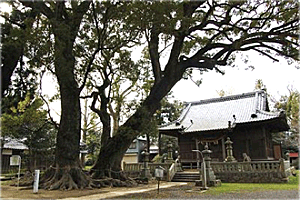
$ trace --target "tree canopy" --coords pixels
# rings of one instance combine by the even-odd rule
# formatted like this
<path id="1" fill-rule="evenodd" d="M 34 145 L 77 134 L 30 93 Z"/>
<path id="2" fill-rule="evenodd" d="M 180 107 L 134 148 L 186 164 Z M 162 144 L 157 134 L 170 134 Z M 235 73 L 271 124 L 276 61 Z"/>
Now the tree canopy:
<path id="1" fill-rule="evenodd" d="M 94 90 L 92 94 L 96 102 L 99 97 L 102 108 L 98 109 L 101 120 L 110 126 L 108 111 L 108 95 L 111 89 L 117 90 L 126 84 L 117 84 L 126 72 L 127 83 L 133 82 L 141 78 L 139 72 L 148 72 L 149 91 L 125 122 L 118 129 L 112 138 L 107 132 L 102 139 L 102 146 L 96 163 L 91 170 L 92 177 L 97 179 L 110 176 L 122 180 L 126 180 L 121 172 L 121 159 L 134 138 L 147 130 L 153 115 L 160 106 L 160 102 L 170 91 L 177 82 L 190 73 L 193 68 L 203 72 L 214 70 L 219 73 L 224 73 L 220 67 L 230 66 L 234 61 L 236 52 L 256 51 L 274 61 L 278 61 L 277 56 L 282 56 L 291 62 L 299 59 L 298 29 L 299 25 L 298 1 L 210 1 L 118 1 L 108 2 L 88 1 L 37 1 L 13 1 L 15 13 L 37 13 L 28 21 L 33 22 L 30 26 L 26 26 L 26 32 L 37 40 L 25 40 L 30 48 L 24 49 L 29 60 L 27 64 L 37 70 L 42 68 L 53 73 L 57 79 L 60 91 L 62 113 L 57 137 L 55 165 L 56 169 L 52 169 L 45 173 L 43 181 L 44 187 L 50 189 L 68 189 L 101 186 L 100 182 L 94 182 L 81 171 L 78 158 L 81 123 L 80 93 L 90 80 L 98 80 L 93 82 Z M 130 47 L 145 44 L 148 52 L 150 64 L 143 68 L 137 63 L 132 63 L 130 58 L 135 52 L 130 51 Z M 27 24 L 26 18 L 13 19 L 12 16 L 3 16 L 8 24 L 16 26 L 21 22 Z M 13 63 L 20 63 L 20 56 L 12 58 L 5 56 L 1 68 L 6 69 L 10 68 L 6 59 Z M 6 46 L 17 37 L 11 37 L 4 41 Z M 122 97 L 114 94 L 114 98 Z M 10 78 L 10 72 L 6 76 Z"/>

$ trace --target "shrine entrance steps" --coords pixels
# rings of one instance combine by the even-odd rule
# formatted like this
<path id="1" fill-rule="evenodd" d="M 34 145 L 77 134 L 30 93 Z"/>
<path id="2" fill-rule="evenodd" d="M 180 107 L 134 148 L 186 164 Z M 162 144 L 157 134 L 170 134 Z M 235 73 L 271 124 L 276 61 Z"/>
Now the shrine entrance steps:
<path id="1" fill-rule="evenodd" d="M 176 172 L 176 173 L 173 178 L 172 181 L 173 182 L 195 182 L 196 180 L 200 180 L 200 177 L 199 172 L 195 171 L 196 172 L 190 171 L 186 171 L 182 172 Z"/>

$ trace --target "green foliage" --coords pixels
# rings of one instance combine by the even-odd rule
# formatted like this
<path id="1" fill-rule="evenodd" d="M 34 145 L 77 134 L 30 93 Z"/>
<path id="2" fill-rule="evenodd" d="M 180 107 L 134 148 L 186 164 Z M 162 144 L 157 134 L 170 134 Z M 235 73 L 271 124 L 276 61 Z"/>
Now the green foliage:
<path id="1" fill-rule="evenodd" d="M 299 170 L 295 173 L 298 175 L 294 176 L 290 176 L 289 179 L 288 183 L 222 183 L 222 187 L 213 187 L 209 189 L 211 189 L 208 193 L 217 195 L 215 194 L 234 192 L 234 193 L 239 192 L 261 191 L 274 190 L 297 190 L 299 186 Z"/>
<path id="2" fill-rule="evenodd" d="M 165 160 L 168 152 L 168 144 L 171 144 L 172 146 L 172 151 L 173 159 L 176 159 L 178 155 L 179 148 L 178 143 L 178 138 L 170 136 L 164 135 L 162 135 L 161 139 L 160 143 L 161 141 L 161 146 L 162 160 Z"/>
<path id="3" fill-rule="evenodd" d="M 86 141 L 88 153 L 87 158 L 88 161 L 87 165 L 91 165 L 95 163 L 97 159 L 97 155 L 99 154 L 101 146 L 100 147 L 101 141 L 100 143 L 101 137 L 100 131 L 92 130 L 93 129 L 89 130 L 86 137 Z"/>
<path id="4" fill-rule="evenodd" d="M 257 79 L 255 85 L 255 89 L 258 90 L 266 89 L 266 87 L 263 83 L 262 79 Z"/>
<path id="5" fill-rule="evenodd" d="M 289 183 L 260 183 L 262 184 L 256 183 L 222 183 L 222 187 L 216 187 L 210 188 L 209 192 L 206 194 L 218 195 L 224 193 L 233 193 L 250 192 L 259 191 L 278 190 L 297 190 L 298 188 L 299 180 L 298 182 L 298 177 L 290 177 L 290 179 Z"/>
<path id="6" fill-rule="evenodd" d="M 6 92 L 5 96 L 2 97 L 2 101 L 1 108 L 3 113 L 10 113 L 12 112 L 11 108 L 13 107 L 17 107 L 19 102 L 25 100 L 27 94 L 27 97 L 29 94 L 30 99 L 33 99 L 34 97 L 35 92 L 37 88 L 37 73 L 30 69 L 24 66 L 25 67 L 18 66 L 15 71 L 14 80 L 12 80 L 12 83 Z"/>
<path id="7" fill-rule="evenodd" d="M 179 118 L 180 114 L 184 107 L 183 103 L 177 100 L 172 101 L 172 97 L 173 98 L 171 91 L 167 96 L 163 98 L 161 102 L 161 106 L 159 110 L 158 109 L 154 115 L 158 125 L 162 125 L 166 123 L 174 121 Z"/>
<path id="8" fill-rule="evenodd" d="M 295 133 L 299 133 L 299 109 L 300 97 L 300 93 L 296 90 L 290 90 L 290 91 L 289 95 L 280 96 L 282 97 L 280 99 L 277 103 L 276 101 L 275 108 L 278 110 L 283 110 L 285 111 L 289 121 L 291 127 L 291 131 Z"/>
<path id="9" fill-rule="evenodd" d="M 25 139 L 24 144 L 28 146 L 28 147 L 31 152 L 46 151 L 51 151 L 51 148 L 53 148 L 55 141 L 55 136 L 56 132 L 54 128 L 50 122 L 47 118 L 47 112 L 41 109 L 43 103 L 41 99 L 37 98 L 31 101 L 30 95 L 27 95 L 24 101 L 20 101 L 17 106 L 11 108 L 12 112 L 11 114 L 3 113 L 1 117 L 1 132 L 3 137 L 8 137 L 20 139 Z"/>
<path id="10" fill-rule="evenodd" d="M 283 142 L 283 147 L 284 151 L 289 151 L 296 152 L 300 149 L 298 149 L 299 129 L 299 113 L 300 95 L 298 91 L 296 90 L 291 89 L 290 91 L 289 89 L 289 95 L 283 95 L 275 104 L 275 109 L 285 111 L 288 121 L 290 128 L 289 132 L 285 133 L 280 133 L 275 136 L 278 140 L 278 138 L 282 140 Z"/>
<path id="11" fill-rule="evenodd" d="M 232 94 L 232 91 L 230 90 L 224 91 L 226 90 L 222 89 L 220 90 L 216 90 L 217 94 L 221 97 L 227 96 Z"/>

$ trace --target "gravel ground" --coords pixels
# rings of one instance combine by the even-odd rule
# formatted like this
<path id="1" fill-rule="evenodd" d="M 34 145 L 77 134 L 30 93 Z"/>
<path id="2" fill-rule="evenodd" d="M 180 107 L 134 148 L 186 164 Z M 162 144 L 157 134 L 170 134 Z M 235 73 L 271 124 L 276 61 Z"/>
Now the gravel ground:
<path id="1" fill-rule="evenodd" d="M 141 193 L 129 194 L 121 196 L 111 197 L 111 199 L 300 199 L 298 190 L 279 190 L 257 191 L 252 191 L 230 192 L 219 194 L 209 194 L 205 192 L 190 186 L 191 185 L 183 185 L 178 187 L 163 188 L 158 195 L 157 190 L 153 190 Z M 101 198 L 104 199 L 106 198 Z"/>
<path id="2" fill-rule="evenodd" d="M 220 195 L 213 195 L 215 196 L 209 195 L 204 195 L 206 194 L 194 196 L 194 198 L 201 199 L 299 199 L 299 191 L 295 190 L 282 190 L 280 191 L 265 191 L 257 192 L 237 193 L 228 193 Z"/>
<path id="3" fill-rule="evenodd" d="M 91 190 L 54 191 L 39 190 L 39 194 L 33 194 L 31 189 L 29 190 L 20 190 L 16 187 L 5 186 L 1 185 L 0 199 L 53 199 L 76 200 L 88 200 L 111 199 L 186 199 L 184 200 L 193 199 L 299 199 L 299 190 L 296 189 L 292 190 L 275 190 L 255 191 L 239 190 L 236 192 L 228 192 L 220 194 L 213 194 L 210 192 L 202 191 L 195 187 L 193 183 L 162 182 L 160 185 L 160 193 L 157 192 L 157 184 L 141 185 L 140 187 L 126 188 L 106 188 Z"/>
<path id="4" fill-rule="evenodd" d="M 278 199 L 282 199 L 286 200 L 289 199 L 293 199 L 297 200 L 300 199 L 299 195 L 299 191 L 295 190 L 283 190 L 279 191 L 267 191 L 257 192 L 235 193 L 228 193 L 220 195 L 208 195 L 201 193 L 203 194 L 190 194 L 182 193 L 178 195 L 179 194 L 173 193 L 175 194 L 168 196 L 170 197 L 161 196 L 161 198 L 156 198 L 159 196 L 146 195 L 148 196 L 139 196 L 135 195 L 135 197 L 129 195 L 118 197 L 115 198 L 120 199 L 171 199 L 186 199 L 184 200 L 193 199 L 274 199 L 274 200 Z"/>

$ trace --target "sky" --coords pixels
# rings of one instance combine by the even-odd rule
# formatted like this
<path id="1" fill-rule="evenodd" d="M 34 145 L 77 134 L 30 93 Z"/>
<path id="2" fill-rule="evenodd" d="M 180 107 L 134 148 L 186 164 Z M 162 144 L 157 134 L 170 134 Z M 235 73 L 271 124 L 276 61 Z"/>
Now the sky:
<path id="1" fill-rule="evenodd" d="M 218 73 L 214 70 L 207 72 L 200 76 L 196 71 L 194 79 L 195 80 L 202 78 L 202 83 L 199 87 L 190 80 L 181 80 L 172 88 L 174 99 L 184 102 L 196 101 L 219 97 L 217 91 L 224 90 L 227 95 L 232 95 L 245 93 L 254 91 L 255 85 L 257 79 L 262 79 L 263 83 L 266 87 L 268 94 L 278 101 L 281 95 L 288 95 L 288 87 L 300 91 L 300 69 L 295 68 L 296 64 L 288 65 L 287 61 L 283 58 L 278 58 L 281 62 L 274 62 L 268 58 L 259 55 L 255 53 L 248 52 L 244 54 L 249 56 L 249 62 L 246 64 L 237 58 L 235 67 L 226 66 L 219 69 L 225 71 L 225 75 Z M 43 94 L 47 94 L 50 96 L 54 95 L 57 91 L 53 82 L 56 82 L 55 78 L 46 75 L 43 82 Z M 58 114 L 60 109 L 60 102 L 56 102 L 51 104 L 52 113 L 58 122 L 59 120 Z M 250 69 L 246 70 L 249 65 L 255 66 L 253 70 Z M 270 106 L 271 111 L 273 103 L 272 103 L 269 98 Z"/>
<path id="2" fill-rule="evenodd" d="M 268 94 L 278 100 L 281 95 L 288 95 L 288 91 L 287 87 L 296 89 L 300 92 L 300 69 L 295 68 L 296 64 L 289 65 L 285 59 L 279 58 L 281 62 L 274 62 L 268 58 L 259 55 L 255 53 L 248 52 L 246 53 L 249 57 L 249 62 L 246 64 L 241 61 L 241 59 L 237 59 L 235 64 L 239 67 L 232 67 L 228 66 L 220 68 L 223 71 L 225 71 L 225 76 L 215 71 L 210 71 L 198 76 L 198 78 L 202 78 L 202 83 L 199 87 L 190 80 L 182 80 L 176 84 L 172 90 L 175 97 L 178 100 L 187 102 L 219 97 L 217 91 L 224 90 L 225 94 L 232 95 L 245 93 L 254 91 L 255 85 L 257 79 L 262 79 L 263 83 L 266 87 Z M 244 70 L 250 65 L 254 66 L 254 70 Z"/>

